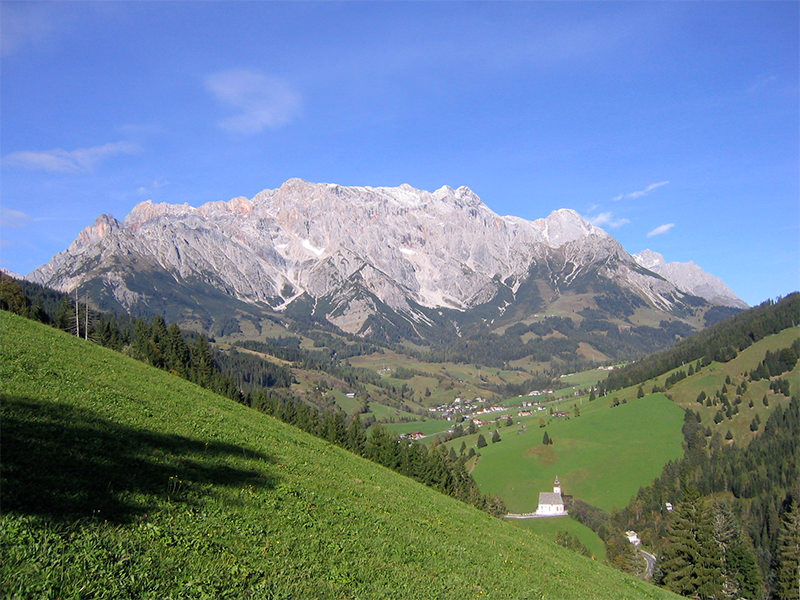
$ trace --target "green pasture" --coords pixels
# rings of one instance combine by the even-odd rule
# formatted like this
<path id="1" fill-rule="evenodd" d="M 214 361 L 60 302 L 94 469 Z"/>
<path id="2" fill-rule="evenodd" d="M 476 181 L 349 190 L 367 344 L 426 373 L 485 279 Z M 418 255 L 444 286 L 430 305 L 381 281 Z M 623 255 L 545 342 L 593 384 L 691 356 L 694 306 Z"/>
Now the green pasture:
<path id="1" fill-rule="evenodd" d="M 503 441 L 482 448 L 473 475 L 484 493 L 501 495 L 511 512 L 528 512 L 536 509 L 539 491 L 549 491 L 557 475 L 565 492 L 606 510 L 623 507 L 637 491 L 657 476 L 666 462 L 681 455 L 683 411 L 662 394 L 654 394 L 610 408 L 611 397 L 599 398 L 593 402 L 583 401 L 580 406 L 581 417 L 565 419 L 544 417 L 548 423 L 544 430 L 538 426 L 539 417 L 535 415 L 524 420 L 516 418 L 514 427 L 499 429 Z M 555 441 L 552 445 L 541 445 L 544 431 Z M 561 410 L 568 410 L 575 402 L 571 399 L 563 402 Z M 525 433 L 519 434 L 518 420 L 526 424 Z"/>
<path id="2" fill-rule="evenodd" d="M 0 408 L 3 428 L 0 473 L 3 496 L 0 527 L 3 567 L 0 577 L 0 598 L 460 598 L 586 598 L 613 599 L 676 598 L 663 590 L 585 558 L 260 413 L 122 355 L 42 325 L 0 311 Z"/>
<path id="3" fill-rule="evenodd" d="M 560 376 L 561 382 L 576 388 L 583 389 L 596 386 L 597 383 L 607 378 L 609 371 L 598 369 L 589 370 Z"/>
<path id="4" fill-rule="evenodd" d="M 521 528 L 531 531 L 554 542 L 559 531 L 565 531 L 574 535 L 586 546 L 596 560 L 605 561 L 606 554 L 605 545 L 601 538 L 587 526 L 569 517 L 570 516 L 561 517 L 513 520 L 509 519 L 508 522 Z"/>
<path id="5" fill-rule="evenodd" d="M 399 423 L 389 423 L 385 425 L 387 429 L 397 434 L 408 433 L 419 431 L 427 435 L 438 433 L 445 431 L 452 427 L 454 423 L 443 420 L 426 420 L 424 421 L 418 421 Z"/>

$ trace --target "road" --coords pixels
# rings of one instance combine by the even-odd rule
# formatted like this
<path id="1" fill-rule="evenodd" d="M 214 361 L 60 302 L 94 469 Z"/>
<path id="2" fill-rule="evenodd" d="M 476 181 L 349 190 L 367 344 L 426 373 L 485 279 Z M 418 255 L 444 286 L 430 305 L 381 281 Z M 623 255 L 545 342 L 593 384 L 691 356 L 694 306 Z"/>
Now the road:
<path id="1" fill-rule="evenodd" d="M 648 579 L 652 578 L 657 560 L 656 556 L 641 549 L 640 550 L 641 554 L 643 555 L 647 563 L 645 578 Z"/>

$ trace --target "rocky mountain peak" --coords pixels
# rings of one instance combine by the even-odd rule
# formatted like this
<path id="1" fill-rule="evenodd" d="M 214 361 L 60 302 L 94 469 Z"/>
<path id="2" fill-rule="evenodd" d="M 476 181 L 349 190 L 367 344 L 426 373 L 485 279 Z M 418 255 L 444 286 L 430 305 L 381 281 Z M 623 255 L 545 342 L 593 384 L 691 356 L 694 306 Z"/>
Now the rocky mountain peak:
<path id="1" fill-rule="evenodd" d="M 633 255 L 638 264 L 646 268 L 651 270 L 663 268 L 667 264 L 662 254 L 648 249 L 646 249 L 639 253 L 634 255 Z"/>
<path id="2" fill-rule="evenodd" d="M 576 241 L 592 235 L 603 237 L 610 237 L 601 229 L 591 224 L 573 209 L 559 209 L 554 211 L 547 217 L 533 222 L 546 242 L 552 247 L 559 247 L 567 243 Z"/>
<path id="3" fill-rule="evenodd" d="M 692 261 L 683 263 L 677 262 L 668 263 L 660 253 L 647 249 L 632 256 L 639 265 L 660 275 L 679 289 L 690 294 L 701 297 L 715 304 L 737 308 L 748 308 L 747 304 L 736 296 L 734 292 L 719 278 L 706 272 Z"/>
<path id="4" fill-rule="evenodd" d="M 88 245 L 107 237 L 117 230 L 122 225 L 111 214 L 102 214 L 98 216 L 93 224 L 83 229 L 71 246 L 79 246 Z"/>
<path id="5" fill-rule="evenodd" d="M 404 320 L 412 330 L 432 317 L 428 310 L 451 309 L 464 312 L 497 301 L 505 311 L 532 273 L 544 274 L 556 297 L 562 289 L 586 278 L 602 277 L 630 290 L 659 310 L 669 310 L 682 295 L 663 273 L 659 278 L 642 270 L 615 239 L 570 209 L 560 209 L 537 221 L 497 216 L 470 188 L 443 186 L 431 193 L 405 184 L 394 187 L 359 187 L 309 182 L 295 178 L 274 189 L 264 190 L 251 199 L 240 197 L 199 206 L 139 203 L 122 223 L 105 214 L 81 233 L 71 247 L 29 275 L 30 280 L 66 290 L 100 279 L 110 302 L 130 311 L 134 304 L 156 301 L 148 281 L 173 281 L 190 287 L 179 295 L 180 301 L 194 297 L 198 286 L 241 301 L 285 312 L 296 301 L 327 307 L 318 316 L 352 334 L 376 327 L 375 316 L 389 310 Z"/>

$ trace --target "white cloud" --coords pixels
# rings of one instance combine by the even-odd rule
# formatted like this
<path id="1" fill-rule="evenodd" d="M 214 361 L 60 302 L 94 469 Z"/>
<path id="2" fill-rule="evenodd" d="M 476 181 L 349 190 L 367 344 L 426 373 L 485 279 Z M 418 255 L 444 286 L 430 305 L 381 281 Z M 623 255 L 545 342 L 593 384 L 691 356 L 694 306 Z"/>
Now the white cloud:
<path id="1" fill-rule="evenodd" d="M 654 190 L 658 188 L 666 185 L 670 183 L 669 181 L 664 181 L 655 183 L 649 185 L 643 189 L 628 193 L 619 195 L 611 199 L 614 201 L 618 201 L 626 199 L 636 199 L 647 195 Z"/>
<path id="2" fill-rule="evenodd" d="M 78 173 L 91 171 L 97 164 L 120 154 L 133 154 L 140 150 L 138 145 L 128 142 L 113 142 L 89 148 L 80 148 L 69 151 L 61 149 L 56 149 L 38 152 L 34 151 L 22 151 L 10 153 L 3 158 L 5 163 L 22 167 L 33 170 L 39 170 L 54 173 Z"/>
<path id="3" fill-rule="evenodd" d="M 671 230 L 674 226 L 674 223 L 669 223 L 667 224 L 663 224 L 650 231 L 647 235 L 648 238 L 664 234 Z"/>
<path id="4" fill-rule="evenodd" d="M 626 218 L 622 218 L 614 219 L 612 212 L 602 212 L 595 216 L 587 218 L 594 225 L 600 227 L 607 226 L 610 228 L 618 228 L 630 223 L 630 220 Z"/>
<path id="5" fill-rule="evenodd" d="M 266 76 L 260 73 L 244 69 L 234 69 L 209 75 L 205 81 L 205 86 L 217 99 L 235 110 L 235 114 L 224 119 L 218 123 L 221 128 L 231 133 L 246 134 L 260 133 L 266 128 L 276 128 L 288 123 L 298 114 L 301 101 L 300 95 L 283 80 Z"/>
<path id="6" fill-rule="evenodd" d="M 28 224 L 31 220 L 30 216 L 21 211 L 5 208 L 0 208 L 0 227 L 9 228 L 18 228 L 23 227 Z"/>

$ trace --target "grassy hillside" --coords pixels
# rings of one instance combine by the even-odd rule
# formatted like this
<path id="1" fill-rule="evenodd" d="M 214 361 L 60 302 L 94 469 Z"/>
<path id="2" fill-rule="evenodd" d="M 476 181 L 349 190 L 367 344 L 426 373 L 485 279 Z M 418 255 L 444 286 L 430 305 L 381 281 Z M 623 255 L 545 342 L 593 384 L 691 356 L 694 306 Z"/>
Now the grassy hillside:
<path id="1" fill-rule="evenodd" d="M 118 354 L 8 313 L 0 313 L 0 376 L 2 395 L 2 510 L 0 531 L 3 565 L 0 595 L 9 598 L 398 598 L 666 598 L 675 596 L 580 556 L 256 412 Z"/>
<path id="2" fill-rule="evenodd" d="M 681 406 L 697 412 L 701 417 L 703 425 L 725 437 L 730 430 L 735 444 L 746 445 L 760 432 L 764 431 L 764 425 L 775 406 L 788 403 L 789 397 L 769 389 L 771 380 L 750 381 L 749 374 L 763 359 L 767 351 L 774 352 L 787 348 L 800 336 L 800 326 L 785 329 L 779 333 L 764 338 L 738 353 L 735 358 L 725 363 L 713 362 L 699 372 L 680 381 L 668 390 L 669 396 Z M 724 406 L 714 398 L 715 392 L 723 390 L 723 385 L 730 400 L 737 410 L 733 415 L 715 423 L 714 418 L 718 410 L 724 412 Z M 789 382 L 792 395 L 800 394 L 800 360 L 793 370 L 780 376 Z M 710 406 L 696 400 L 701 391 L 711 398 Z M 754 433 L 749 426 L 757 415 L 760 425 Z M 654 380 L 662 386 L 666 377 L 675 371 L 670 371 Z M 737 387 L 742 392 L 737 394 Z M 746 387 L 741 389 L 743 382 Z M 766 396 L 767 404 L 763 401 Z"/>
<path id="3" fill-rule="evenodd" d="M 568 517 L 546 518 L 531 519 L 509 520 L 513 525 L 536 533 L 554 541 L 559 532 L 568 532 L 578 538 L 581 543 L 585 545 L 592 555 L 599 560 L 604 560 L 606 556 L 605 544 L 594 532 L 585 525 Z"/>

